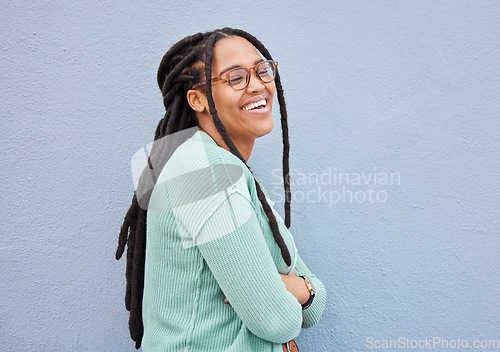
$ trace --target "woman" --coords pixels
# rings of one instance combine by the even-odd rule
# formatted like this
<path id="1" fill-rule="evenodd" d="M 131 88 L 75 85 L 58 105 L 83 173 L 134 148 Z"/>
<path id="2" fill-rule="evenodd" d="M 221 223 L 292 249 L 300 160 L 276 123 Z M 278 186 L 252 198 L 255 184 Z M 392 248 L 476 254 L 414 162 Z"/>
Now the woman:
<path id="1" fill-rule="evenodd" d="M 129 326 L 132 339 L 146 351 L 278 351 L 297 350 L 293 342 L 287 343 L 299 334 L 301 327 L 310 327 L 319 320 L 325 305 L 325 290 L 323 285 L 307 268 L 298 255 L 290 231 L 290 194 L 288 172 L 288 132 L 285 106 L 277 66 L 266 49 L 256 38 L 241 30 L 225 28 L 211 32 L 195 34 L 178 42 L 164 56 L 158 71 L 158 82 L 163 95 L 166 114 L 157 127 L 149 168 L 162 173 L 149 175 L 154 185 L 152 192 L 147 192 L 146 169 L 141 178 L 142 192 L 136 191 L 121 230 L 116 257 L 120 258 L 127 244 L 127 275 L 126 307 L 130 312 Z M 256 139 L 269 133 L 273 128 L 272 101 L 276 89 L 280 106 L 284 149 L 283 168 L 285 191 L 285 222 L 275 212 L 264 188 L 256 181 L 246 163 Z M 159 142 L 188 129 L 196 131 L 173 151 Z"/>

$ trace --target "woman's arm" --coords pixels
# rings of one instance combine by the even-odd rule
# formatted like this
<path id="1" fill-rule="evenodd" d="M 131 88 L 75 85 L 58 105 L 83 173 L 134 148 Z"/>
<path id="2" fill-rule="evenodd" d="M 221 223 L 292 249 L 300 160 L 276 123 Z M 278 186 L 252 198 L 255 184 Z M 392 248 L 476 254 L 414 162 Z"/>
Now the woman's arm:
<path id="1" fill-rule="evenodd" d="M 260 338 L 276 343 L 284 343 L 297 336 L 302 325 L 302 308 L 298 301 L 287 289 L 276 269 L 274 262 L 262 232 L 252 203 L 236 189 L 232 190 L 225 200 L 220 204 L 203 226 L 195 239 L 197 246 L 224 294 L 239 317 L 250 331 Z M 228 222 L 232 224 L 232 230 L 228 232 Z M 215 238 L 214 233 L 218 234 Z"/>

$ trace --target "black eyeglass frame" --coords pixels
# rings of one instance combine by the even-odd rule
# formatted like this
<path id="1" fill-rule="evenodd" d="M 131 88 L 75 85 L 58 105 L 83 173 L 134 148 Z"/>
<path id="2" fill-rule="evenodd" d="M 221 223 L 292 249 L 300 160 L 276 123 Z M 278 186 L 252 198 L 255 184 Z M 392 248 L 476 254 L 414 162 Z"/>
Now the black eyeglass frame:
<path id="1" fill-rule="evenodd" d="M 251 71 L 254 71 L 256 73 L 256 77 L 263 83 L 270 83 L 276 78 L 278 62 L 271 60 L 266 60 L 260 62 L 252 68 L 238 67 L 229 70 L 220 76 L 212 78 L 211 81 L 213 83 L 219 81 L 227 82 L 231 88 L 237 91 L 247 88 L 250 82 Z M 242 69 L 247 72 L 246 79 L 246 83 L 244 87 L 239 88 L 235 88 L 231 83 L 229 79 L 229 74 L 237 70 L 241 70 Z M 263 80 L 260 76 L 257 70 L 262 64 L 270 64 L 273 69 L 273 75 L 271 80 L 267 81 Z M 202 81 L 193 85 L 191 89 L 195 89 L 206 85 L 206 81 Z"/>

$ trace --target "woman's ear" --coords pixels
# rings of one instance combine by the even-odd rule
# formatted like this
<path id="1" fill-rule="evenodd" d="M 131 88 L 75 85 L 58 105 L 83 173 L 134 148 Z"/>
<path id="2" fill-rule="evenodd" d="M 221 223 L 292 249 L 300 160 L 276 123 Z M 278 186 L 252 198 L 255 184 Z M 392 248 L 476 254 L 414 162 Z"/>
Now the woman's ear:
<path id="1" fill-rule="evenodd" d="M 205 94 L 200 91 L 195 89 L 192 89 L 187 91 L 187 100 L 190 106 L 195 112 L 200 113 L 201 113 L 206 110 L 207 102 L 207 100 Z"/>

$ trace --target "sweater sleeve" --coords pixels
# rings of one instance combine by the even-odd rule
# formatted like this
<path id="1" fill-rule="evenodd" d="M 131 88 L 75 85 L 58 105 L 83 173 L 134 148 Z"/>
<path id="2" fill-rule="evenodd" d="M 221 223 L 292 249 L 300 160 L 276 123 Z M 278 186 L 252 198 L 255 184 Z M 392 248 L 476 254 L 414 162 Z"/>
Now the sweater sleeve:
<path id="1" fill-rule="evenodd" d="M 223 292 L 229 301 L 232 307 L 248 329 L 255 335 L 265 340 L 275 343 L 284 343 L 294 338 L 299 334 L 302 323 L 302 308 L 294 296 L 288 292 L 277 271 L 261 230 L 253 205 L 244 194 L 240 193 L 238 188 L 234 188 L 224 202 L 220 203 L 212 215 L 205 223 L 198 236 L 203 239 L 198 247 Z M 215 233 L 220 233 L 221 229 L 224 234 L 208 241 L 205 239 Z M 220 226 L 231 222 L 233 228 L 229 232 L 226 225 Z"/>
<path id="2" fill-rule="evenodd" d="M 314 286 L 316 294 L 311 305 L 306 309 L 302 311 L 303 317 L 303 321 L 302 328 L 309 328 L 315 325 L 320 319 L 324 310 L 326 302 L 326 292 L 325 288 L 323 284 L 307 267 L 299 255 L 296 266 L 296 276 L 305 276 L 309 277 L 311 281 Z"/>

